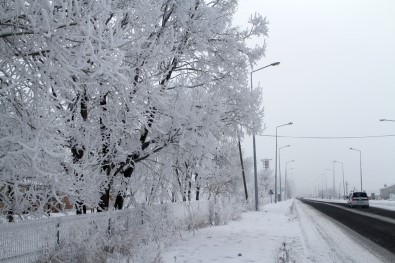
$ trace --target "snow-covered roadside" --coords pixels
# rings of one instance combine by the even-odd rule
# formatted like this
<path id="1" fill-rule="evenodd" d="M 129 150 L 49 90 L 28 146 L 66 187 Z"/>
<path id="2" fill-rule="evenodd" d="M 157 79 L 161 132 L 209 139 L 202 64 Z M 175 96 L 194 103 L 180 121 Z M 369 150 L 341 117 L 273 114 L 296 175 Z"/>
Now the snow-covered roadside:
<path id="1" fill-rule="evenodd" d="M 283 254 L 280 250 L 285 242 L 290 239 L 297 237 L 298 233 L 298 222 L 295 218 L 292 204 L 293 200 L 288 201 L 275 204 L 271 204 L 264 207 L 263 211 L 244 213 L 241 220 L 231 222 L 227 225 L 212 227 L 201 229 L 193 233 L 186 233 L 181 239 L 168 249 L 164 256 L 164 262 L 233 262 L 266 262 L 272 262 Z"/>
<path id="2" fill-rule="evenodd" d="M 395 201 L 381 200 L 370 200 L 369 202 L 371 207 L 376 207 L 385 209 L 395 211 Z"/>
<path id="3" fill-rule="evenodd" d="M 194 233 L 188 233 L 164 252 L 164 262 L 237 262 L 385 262 L 376 250 L 373 251 L 366 246 L 370 243 L 357 234 L 348 230 L 319 212 L 297 200 L 292 199 L 285 202 L 266 205 L 262 211 L 244 213 L 241 220 L 231 222 L 227 225 L 207 228 L 199 230 Z"/>

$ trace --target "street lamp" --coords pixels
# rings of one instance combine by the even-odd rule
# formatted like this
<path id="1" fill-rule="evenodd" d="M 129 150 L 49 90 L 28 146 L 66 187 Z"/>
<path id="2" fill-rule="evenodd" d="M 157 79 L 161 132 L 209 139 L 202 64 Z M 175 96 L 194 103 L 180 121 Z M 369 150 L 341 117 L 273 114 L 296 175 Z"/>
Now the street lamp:
<path id="1" fill-rule="evenodd" d="M 325 194 L 325 199 L 327 199 L 327 175 L 325 173 L 321 173 L 320 175 L 325 176 L 325 193 L 324 190 L 324 177 L 322 177 L 322 190 L 323 188 L 322 192 L 323 191 L 322 195 L 322 199 L 324 199 L 324 192 Z"/>
<path id="2" fill-rule="evenodd" d="M 281 178 L 281 157 L 280 159 L 281 155 L 281 149 L 286 148 L 291 146 L 289 145 L 285 145 L 287 146 L 280 147 L 279 150 L 279 171 L 280 187 L 280 200 L 278 201 L 282 201 L 282 193 Z"/>
<path id="3" fill-rule="evenodd" d="M 258 187 L 257 170 L 256 151 L 255 132 L 253 134 L 253 147 L 254 165 L 254 172 L 255 190 L 255 210 L 258 211 Z M 253 85 L 253 73 L 254 73 L 265 68 L 272 66 L 276 66 L 280 64 L 280 62 L 275 62 L 270 64 L 255 70 L 251 71 L 250 75 L 251 83 L 251 91 L 252 93 Z"/>
<path id="4" fill-rule="evenodd" d="M 275 158 L 275 203 L 277 203 L 277 172 L 277 166 L 278 168 L 277 161 L 277 154 L 278 146 L 277 148 L 278 140 L 278 131 L 277 131 L 279 127 L 288 126 L 286 125 L 291 125 L 294 123 L 291 122 L 277 126 L 276 127 L 276 141 Z M 281 188 L 280 191 L 281 193 Z"/>
<path id="5" fill-rule="evenodd" d="M 288 196 L 287 191 L 287 184 L 288 186 L 287 179 L 287 173 L 288 169 L 287 167 L 288 163 L 293 162 L 295 162 L 295 160 L 290 160 L 292 161 L 288 161 L 286 162 L 285 171 L 285 195 L 284 199 L 287 200 Z"/>
<path id="6" fill-rule="evenodd" d="M 360 155 L 360 175 L 361 187 L 361 191 L 363 191 L 362 182 L 362 151 L 354 148 L 350 148 L 350 150 L 358 151 Z"/>
<path id="7" fill-rule="evenodd" d="M 316 185 L 316 198 L 317 200 L 319 196 L 320 180 L 321 178 L 320 177 L 316 177 L 317 180 Z"/>
<path id="8" fill-rule="evenodd" d="M 328 171 L 332 171 L 332 175 L 334 173 L 333 169 L 325 169 Z M 332 195 L 331 194 L 330 199 L 332 199 Z M 327 182 L 326 183 L 327 185 Z M 327 190 L 327 189 L 326 188 L 326 190 Z M 332 190 L 332 192 L 333 192 L 333 191 Z"/>
<path id="9" fill-rule="evenodd" d="M 395 120 L 384 119 L 380 119 L 380 121 L 386 121 L 395 122 Z"/>
<path id="10" fill-rule="evenodd" d="M 343 191 L 344 193 L 343 198 L 345 198 L 346 194 L 345 186 L 344 175 L 344 166 L 343 162 L 338 161 L 334 161 L 334 163 L 340 163 L 342 165 L 342 169 L 343 183 Z"/>
<path id="11" fill-rule="evenodd" d="M 332 162 L 332 166 L 333 182 L 333 199 L 337 198 L 336 197 L 335 182 L 335 161 Z"/>

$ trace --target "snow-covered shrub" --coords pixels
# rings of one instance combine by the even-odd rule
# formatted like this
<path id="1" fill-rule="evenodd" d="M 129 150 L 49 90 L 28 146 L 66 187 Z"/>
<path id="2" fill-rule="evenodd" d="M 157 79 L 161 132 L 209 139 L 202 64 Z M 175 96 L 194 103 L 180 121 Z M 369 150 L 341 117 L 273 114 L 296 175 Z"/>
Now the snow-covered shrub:
<path id="1" fill-rule="evenodd" d="M 177 231 L 181 231 L 185 230 L 192 231 L 206 226 L 210 223 L 209 216 L 209 207 L 210 205 L 208 201 L 193 201 L 189 202 L 175 203 L 170 203 L 166 205 L 166 209 L 168 209 L 168 212 L 172 217 L 175 223 L 175 227 Z"/>
<path id="2" fill-rule="evenodd" d="M 115 258 L 129 259 L 132 262 L 160 262 L 163 249 L 175 236 L 175 222 L 164 205 L 153 207 L 143 207 L 139 209 L 134 209 L 132 213 L 117 212 L 113 213 L 100 213 L 94 216 L 81 216 L 82 220 L 76 221 L 65 222 L 61 228 L 68 231 L 60 231 L 59 244 L 55 250 L 48 249 L 41 258 L 39 262 L 107 262 Z"/>
<path id="3" fill-rule="evenodd" d="M 210 204 L 210 221 L 212 225 L 220 225 L 227 224 L 230 220 L 234 220 L 239 219 L 244 209 L 243 201 L 239 198 L 233 196 L 229 195 L 219 195 L 214 197 Z"/>

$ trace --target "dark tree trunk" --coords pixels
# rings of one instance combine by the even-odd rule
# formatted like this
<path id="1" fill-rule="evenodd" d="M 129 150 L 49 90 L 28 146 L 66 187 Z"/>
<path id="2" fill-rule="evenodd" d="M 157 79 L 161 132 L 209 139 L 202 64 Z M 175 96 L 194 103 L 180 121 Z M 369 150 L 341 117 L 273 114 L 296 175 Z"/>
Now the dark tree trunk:
<path id="1" fill-rule="evenodd" d="M 119 209 L 119 210 L 123 208 L 124 201 L 124 197 L 122 195 L 118 194 L 115 201 L 115 209 Z"/>
<path id="2" fill-rule="evenodd" d="M 109 177 L 108 183 L 105 188 L 100 199 L 99 207 L 98 212 L 106 211 L 109 209 L 110 199 L 110 191 L 112 183 L 111 177 L 112 167 L 111 159 L 108 157 L 109 149 L 109 134 L 107 126 L 105 124 L 104 118 L 107 111 L 107 94 L 102 96 L 100 100 L 100 106 L 102 113 L 100 117 L 100 128 L 102 144 L 101 153 L 101 157 L 106 157 L 102 162 L 102 171 L 106 173 L 107 177 Z"/>
<path id="3" fill-rule="evenodd" d="M 177 168 L 178 166 L 178 162 L 177 162 L 175 167 L 174 170 L 178 184 L 180 193 L 181 193 L 182 199 L 184 201 L 186 201 L 186 199 L 183 193 L 183 189 L 180 176 L 179 169 Z M 173 194 L 174 198 L 173 197 L 174 203 L 176 199 L 176 195 L 175 193 Z"/>
<path id="4" fill-rule="evenodd" d="M 83 157 L 85 152 L 85 148 L 81 142 L 77 143 L 73 142 L 71 149 L 74 164 L 78 164 Z M 88 102 L 89 100 L 85 90 L 84 93 L 81 98 L 80 103 L 80 114 L 82 118 L 83 122 L 86 122 L 88 117 Z M 83 201 L 79 201 L 75 204 L 76 210 L 76 214 L 86 214 L 86 206 Z M 83 180 L 83 174 L 74 173 L 76 174 L 74 175 L 82 180 Z"/>
<path id="5" fill-rule="evenodd" d="M 195 176 L 196 188 L 196 201 L 199 201 L 200 195 L 200 185 L 198 179 L 198 175 L 196 172 Z"/>
<path id="6" fill-rule="evenodd" d="M 124 199 L 124 197 L 122 193 L 118 193 L 116 197 L 115 204 L 115 209 L 123 209 Z M 125 178 L 130 178 L 132 175 L 134 171 L 134 167 L 129 166 L 123 173 L 122 173 Z"/>
<path id="7" fill-rule="evenodd" d="M 185 170 L 185 186 L 184 193 L 187 194 L 188 201 L 191 201 L 191 190 L 192 186 L 191 177 L 192 176 L 189 171 L 189 165 L 186 161 L 184 164 L 186 169 Z"/>
<path id="8" fill-rule="evenodd" d="M 109 207 L 110 197 L 110 192 L 111 182 L 109 182 L 101 196 L 100 199 L 99 208 L 98 206 L 97 212 L 107 211 Z M 110 177 L 111 173 L 111 167 L 108 165 L 105 166 L 101 169 L 106 172 L 107 177 Z"/>
<path id="9" fill-rule="evenodd" d="M 182 185 L 179 175 L 178 169 L 176 167 L 175 171 L 177 175 L 177 179 L 179 186 L 180 191 L 182 196 L 182 199 L 185 203 L 186 199 L 186 194 L 183 188 L 185 188 Z"/>
<path id="10" fill-rule="evenodd" d="M 106 188 L 104 193 L 102 194 L 100 199 L 99 208 L 98 207 L 97 212 L 107 211 L 109 206 L 110 195 L 110 191 L 109 187 L 107 188 Z"/>
<path id="11" fill-rule="evenodd" d="M 188 201 L 191 201 L 191 195 L 192 187 L 192 183 L 190 179 L 190 178 L 189 176 L 188 187 Z"/>
<path id="12" fill-rule="evenodd" d="M 238 143 L 239 153 L 241 166 L 243 182 L 244 186 L 245 196 L 246 200 L 248 200 L 248 195 L 246 181 L 244 169 L 244 165 L 242 155 L 241 144 L 240 139 L 239 137 Z"/>
<path id="13" fill-rule="evenodd" d="M 10 200 L 11 205 L 12 206 L 8 208 L 7 214 L 7 218 L 8 222 L 13 222 L 14 220 L 14 211 L 13 207 L 14 199 L 14 193 L 11 185 L 8 185 L 7 188 L 7 194 Z"/>
<path id="14" fill-rule="evenodd" d="M 76 210 L 76 214 L 86 214 L 87 208 L 85 204 L 81 202 L 77 202 L 76 206 L 75 204 Z"/>

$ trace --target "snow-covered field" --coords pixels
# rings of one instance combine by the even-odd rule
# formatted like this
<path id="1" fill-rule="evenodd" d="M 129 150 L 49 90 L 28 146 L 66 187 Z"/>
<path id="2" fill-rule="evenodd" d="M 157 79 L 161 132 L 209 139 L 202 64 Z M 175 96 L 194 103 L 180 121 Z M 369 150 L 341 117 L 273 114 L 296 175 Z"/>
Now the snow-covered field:
<path id="1" fill-rule="evenodd" d="M 261 211 L 244 213 L 241 220 L 231 222 L 227 225 L 205 228 L 192 233 L 186 233 L 165 252 L 164 261 L 169 263 L 188 262 L 302 262 L 390 262 L 388 258 L 389 254 L 359 235 L 340 225 L 319 212 L 295 199 L 284 202 L 266 205 Z"/>
<path id="2" fill-rule="evenodd" d="M 395 211 L 395 201 L 381 200 L 370 200 L 369 202 L 371 207 L 385 208 L 383 209 L 391 210 Z"/>

